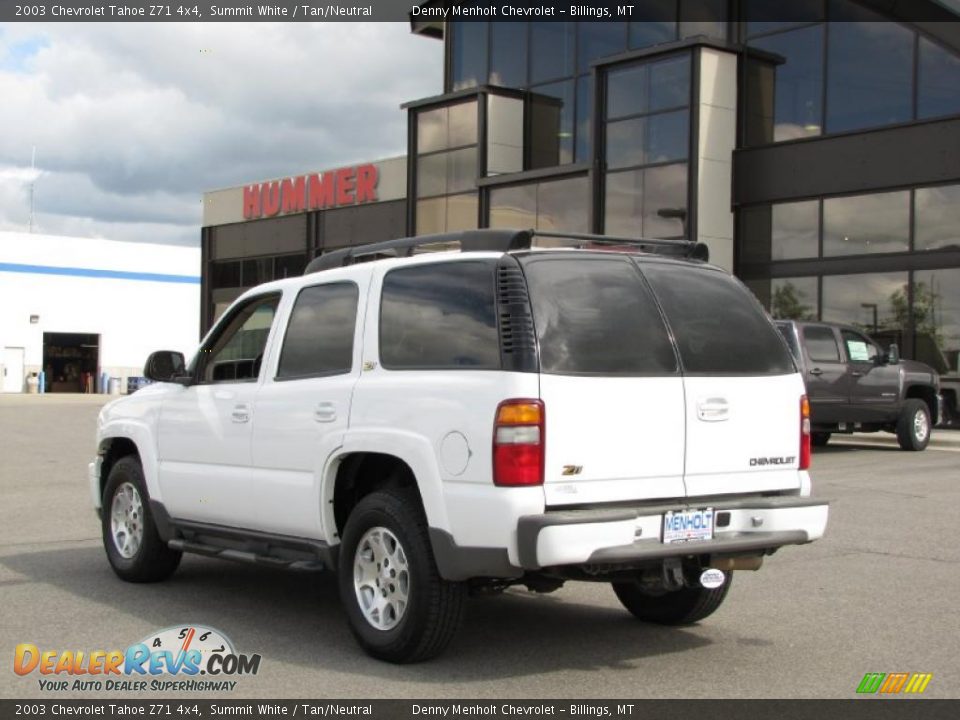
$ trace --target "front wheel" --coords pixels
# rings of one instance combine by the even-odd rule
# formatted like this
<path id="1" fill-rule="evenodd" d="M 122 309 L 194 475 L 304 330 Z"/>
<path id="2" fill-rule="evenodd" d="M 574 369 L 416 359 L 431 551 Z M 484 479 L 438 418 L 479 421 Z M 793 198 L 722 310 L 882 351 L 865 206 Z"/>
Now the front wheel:
<path id="1" fill-rule="evenodd" d="M 624 607 L 641 621 L 673 626 L 693 624 L 707 617 L 717 610 L 724 601 L 732 581 L 732 572 L 727 572 L 723 585 L 717 588 L 687 587 L 657 595 L 645 593 L 637 582 L 612 582 L 613 590 Z"/>
<path id="2" fill-rule="evenodd" d="M 118 460 L 111 468 L 104 491 L 102 507 L 102 530 L 103 542 L 110 565 L 118 576 L 130 582 L 155 582 L 165 579 L 175 571 L 181 561 L 181 553 L 170 549 L 159 536 L 149 505 L 149 499 L 140 462 L 135 456 L 128 456 Z"/>
<path id="3" fill-rule="evenodd" d="M 896 435 L 901 449 L 909 451 L 917 451 L 924 450 L 928 445 L 930 438 L 931 421 L 929 408 L 923 400 L 915 399 L 910 399 L 905 402 L 896 426 Z"/>
<path id="4" fill-rule="evenodd" d="M 339 583 L 340 595 L 354 636 L 367 653 L 379 659 L 397 663 L 419 662 L 440 654 L 453 639 L 461 623 L 465 590 L 464 583 L 448 582 L 439 576 L 427 534 L 426 524 L 416 496 L 411 491 L 391 490 L 373 493 L 362 499 L 350 514 L 344 530 L 339 560 Z"/>

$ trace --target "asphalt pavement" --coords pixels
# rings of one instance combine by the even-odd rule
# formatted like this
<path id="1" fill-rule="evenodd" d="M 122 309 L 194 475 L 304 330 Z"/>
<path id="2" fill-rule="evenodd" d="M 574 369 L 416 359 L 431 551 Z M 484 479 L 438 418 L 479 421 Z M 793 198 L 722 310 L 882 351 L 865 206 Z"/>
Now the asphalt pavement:
<path id="1" fill-rule="evenodd" d="M 690 628 L 672 629 L 640 624 L 623 610 L 606 584 L 570 583 L 554 594 L 538 596 L 523 590 L 470 601 L 463 630 L 444 656 L 427 663 L 400 668 L 375 661 L 361 653 L 347 629 L 332 575 L 287 573 L 187 555 L 170 581 L 152 585 L 126 584 L 115 577 L 106 562 L 85 479 L 86 465 L 93 455 L 95 418 L 104 396 L 0 396 L 0 654 L 0 697 L 119 697 L 119 692 L 40 692 L 37 673 L 22 678 L 11 671 L 15 645 L 30 642 L 45 650 L 120 650 L 163 627 L 198 622 L 224 631 L 240 651 L 263 656 L 259 674 L 241 679 L 237 690 L 220 698 L 702 698 L 717 697 L 850 698 L 866 672 L 933 672 L 925 697 L 959 698 L 957 599 L 960 595 L 960 528 L 957 521 L 960 480 L 960 432 L 939 430 L 925 453 L 900 452 L 891 436 L 843 437 L 813 455 L 815 494 L 832 500 L 827 537 L 809 546 L 786 548 L 767 560 L 759 572 L 738 572 L 724 606 L 708 620 Z"/>

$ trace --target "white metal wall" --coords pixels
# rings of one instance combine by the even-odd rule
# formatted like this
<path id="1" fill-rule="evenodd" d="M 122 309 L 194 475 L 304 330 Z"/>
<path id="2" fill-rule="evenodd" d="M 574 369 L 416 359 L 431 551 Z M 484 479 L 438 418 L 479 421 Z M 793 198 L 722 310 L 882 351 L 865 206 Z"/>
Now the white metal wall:
<path id="1" fill-rule="evenodd" d="M 44 332 L 100 334 L 100 371 L 122 379 L 121 386 L 125 390 L 127 376 L 140 376 L 148 353 L 157 349 L 181 350 L 189 357 L 198 343 L 200 309 L 200 248 L 6 232 L 0 232 L 0 347 L 24 347 L 24 375 L 41 371 Z M 38 322 L 31 323 L 30 316 L 37 316 Z"/>

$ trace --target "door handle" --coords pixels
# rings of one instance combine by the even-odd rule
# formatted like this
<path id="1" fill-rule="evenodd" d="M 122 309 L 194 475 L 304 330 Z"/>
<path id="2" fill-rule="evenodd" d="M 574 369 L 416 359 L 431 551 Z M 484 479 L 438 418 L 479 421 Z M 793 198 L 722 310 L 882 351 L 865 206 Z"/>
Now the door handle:
<path id="1" fill-rule="evenodd" d="M 335 421 L 337 417 L 336 407 L 334 403 L 330 402 L 322 402 L 317 404 L 314 411 L 314 420 L 317 422 L 326 423 Z"/>
<path id="2" fill-rule="evenodd" d="M 809 371 L 809 374 L 816 376 L 819 376 L 823 374 L 823 371 L 819 368 L 814 368 Z"/>
<path id="3" fill-rule="evenodd" d="M 699 419 L 706 422 L 717 422 L 727 420 L 729 415 L 729 404 L 725 398 L 714 397 L 698 401 L 697 406 L 697 414 Z"/>
<path id="4" fill-rule="evenodd" d="M 244 404 L 234 406 L 231 416 L 234 423 L 245 423 L 249 421 L 249 407 Z"/>

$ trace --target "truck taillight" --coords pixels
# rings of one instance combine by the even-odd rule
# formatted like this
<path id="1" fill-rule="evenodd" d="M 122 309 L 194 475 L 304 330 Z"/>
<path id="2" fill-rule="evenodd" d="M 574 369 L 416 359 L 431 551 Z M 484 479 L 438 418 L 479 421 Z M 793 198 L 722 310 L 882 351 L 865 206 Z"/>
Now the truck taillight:
<path id="1" fill-rule="evenodd" d="M 500 403 L 496 411 L 493 439 L 493 484 L 500 486 L 527 486 L 542 485 L 544 476 L 545 410 L 542 401 L 533 399 L 511 399 Z"/>
<path id="2" fill-rule="evenodd" d="M 811 463 L 811 430 L 809 401 L 805 394 L 800 400 L 800 443 L 799 466 L 799 470 L 805 470 L 809 468 Z"/>

